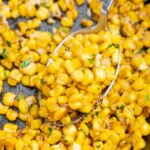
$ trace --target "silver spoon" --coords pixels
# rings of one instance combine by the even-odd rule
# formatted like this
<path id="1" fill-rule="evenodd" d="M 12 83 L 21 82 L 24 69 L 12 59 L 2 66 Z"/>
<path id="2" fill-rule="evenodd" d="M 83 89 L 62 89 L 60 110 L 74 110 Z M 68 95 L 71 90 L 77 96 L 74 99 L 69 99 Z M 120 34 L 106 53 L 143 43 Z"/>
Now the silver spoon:
<path id="1" fill-rule="evenodd" d="M 103 0 L 103 4 L 102 8 L 100 12 L 100 15 L 97 25 L 95 25 L 95 26 L 82 29 L 79 30 L 72 33 L 65 38 L 56 48 L 53 53 L 53 54 L 57 54 L 58 53 L 60 48 L 68 39 L 77 34 L 86 34 L 97 33 L 101 31 L 101 30 L 108 31 L 109 31 L 108 28 L 107 24 L 108 22 L 108 13 L 111 5 L 113 1 L 114 0 Z M 111 81 L 110 85 L 100 94 L 100 97 L 97 101 L 92 110 L 93 111 L 96 107 L 97 106 L 100 104 L 100 100 L 101 100 L 109 93 L 113 86 L 115 82 L 116 78 L 115 79 Z M 117 77 L 119 72 L 121 59 L 120 56 L 120 51 L 118 48 L 118 63 L 116 67 L 115 76 L 116 77 Z M 87 116 L 84 114 L 82 114 L 82 115 L 78 117 L 79 118 L 73 120 L 70 124 L 74 124 L 79 122 L 80 121 L 85 117 Z M 55 122 L 54 124 L 54 122 L 49 124 L 53 125 L 52 124 L 60 127 L 67 126 L 65 125 L 64 125 L 59 122 L 60 123 Z M 51 58 L 50 58 L 47 64 L 48 66 L 53 60 Z"/>

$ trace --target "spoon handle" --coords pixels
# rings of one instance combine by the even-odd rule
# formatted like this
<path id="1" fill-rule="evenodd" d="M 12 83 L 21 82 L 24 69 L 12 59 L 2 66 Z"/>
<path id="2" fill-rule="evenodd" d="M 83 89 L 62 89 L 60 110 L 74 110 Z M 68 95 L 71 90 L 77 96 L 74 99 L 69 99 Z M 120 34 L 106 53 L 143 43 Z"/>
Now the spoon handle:
<path id="1" fill-rule="evenodd" d="M 113 1 L 114 0 L 104 0 L 103 3 L 103 5 L 100 13 L 102 13 L 106 15 L 107 15 L 111 5 Z"/>

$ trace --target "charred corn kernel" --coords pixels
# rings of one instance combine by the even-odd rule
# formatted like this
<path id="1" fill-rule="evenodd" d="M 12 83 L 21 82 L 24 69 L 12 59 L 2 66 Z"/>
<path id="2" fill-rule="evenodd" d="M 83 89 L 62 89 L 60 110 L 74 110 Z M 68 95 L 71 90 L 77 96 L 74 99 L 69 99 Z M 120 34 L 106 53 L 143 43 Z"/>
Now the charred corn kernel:
<path id="1" fill-rule="evenodd" d="M 39 117 L 38 116 L 38 105 L 36 104 L 34 105 L 32 105 L 29 112 L 31 113 L 29 114 L 35 118 Z"/>
<path id="2" fill-rule="evenodd" d="M 1 64 L 8 69 L 12 69 L 13 66 L 12 62 L 8 61 L 10 60 L 4 59 L 2 61 L 1 59 Z"/>
<path id="3" fill-rule="evenodd" d="M 15 111 L 9 108 L 7 111 L 6 115 L 7 119 L 11 121 L 15 121 L 17 119 L 18 115 L 19 114 Z"/>
<path id="4" fill-rule="evenodd" d="M 40 6 L 36 13 L 37 18 L 41 19 L 39 20 L 44 20 L 48 18 L 49 13 L 47 8 Z"/>
<path id="5" fill-rule="evenodd" d="M 18 105 L 19 111 L 22 113 L 26 113 L 24 114 L 28 113 L 29 106 L 27 102 L 23 99 L 20 99 Z"/>
<path id="6" fill-rule="evenodd" d="M 61 21 L 62 26 L 67 27 L 69 27 L 73 26 L 73 20 L 71 18 L 63 17 Z"/>
<path id="7" fill-rule="evenodd" d="M 15 148 L 17 150 L 22 150 L 24 148 L 25 144 L 22 140 L 23 139 L 18 139 L 16 143 Z"/>
<path id="8" fill-rule="evenodd" d="M 57 130 L 53 129 L 52 128 L 51 134 L 50 132 L 46 140 L 49 144 L 55 144 L 60 141 L 60 140 L 62 136 L 61 132 Z"/>
<path id="9" fill-rule="evenodd" d="M 32 120 L 31 123 L 31 129 L 39 129 L 42 122 L 41 119 L 34 119 L 36 120 Z"/>
<path id="10" fill-rule="evenodd" d="M 4 105 L 0 103 L 0 115 L 2 115 L 6 114 L 7 111 L 9 107 Z"/>
<path id="11" fill-rule="evenodd" d="M 139 77 L 140 78 L 138 78 L 134 81 L 132 85 L 133 89 L 138 90 L 142 90 L 144 87 L 144 79 Z"/>
<path id="12" fill-rule="evenodd" d="M 15 98 L 16 98 L 16 94 L 15 94 L 11 92 L 6 92 L 3 97 L 3 101 L 4 105 L 11 106 L 13 106 Z"/>
<path id="13" fill-rule="evenodd" d="M 5 123 L 3 130 L 8 132 L 12 132 L 15 133 L 17 131 L 18 127 L 19 126 L 11 123 L 7 123 L 6 125 Z"/>
<path id="14" fill-rule="evenodd" d="M 51 112 L 55 112 L 58 108 L 57 102 L 57 98 L 56 98 L 51 97 L 47 99 L 46 103 L 47 109 Z"/>
<path id="15" fill-rule="evenodd" d="M 75 110 L 81 108 L 83 104 L 82 105 L 83 98 L 83 94 L 74 94 L 69 98 L 68 102 L 68 105 L 73 109 Z"/>

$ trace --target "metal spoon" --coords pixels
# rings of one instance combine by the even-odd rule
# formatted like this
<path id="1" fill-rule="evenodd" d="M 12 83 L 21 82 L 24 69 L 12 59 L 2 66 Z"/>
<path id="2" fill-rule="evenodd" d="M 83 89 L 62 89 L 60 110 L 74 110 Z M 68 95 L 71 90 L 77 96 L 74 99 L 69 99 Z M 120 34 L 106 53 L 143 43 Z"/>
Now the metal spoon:
<path id="1" fill-rule="evenodd" d="M 75 36 L 77 34 L 86 34 L 97 33 L 101 31 L 101 30 L 108 31 L 109 31 L 108 28 L 107 24 L 108 22 L 108 13 L 111 5 L 113 1 L 114 0 L 104 0 L 103 3 L 102 10 L 101 8 L 100 15 L 97 25 L 96 25 L 92 27 L 81 29 L 72 33 L 63 40 L 56 48 L 53 53 L 53 54 L 57 54 L 58 53 L 60 48 L 67 40 L 73 36 Z M 101 100 L 108 94 L 115 82 L 115 78 L 114 80 L 112 80 L 109 86 L 100 94 L 100 98 L 97 101 L 92 110 L 93 111 L 96 107 L 97 106 L 99 105 L 100 101 Z M 119 72 L 120 67 L 120 63 L 121 59 L 120 58 L 120 54 L 119 54 L 120 52 L 118 48 L 118 63 L 116 69 L 115 76 L 116 78 Z M 71 124 L 77 123 L 83 119 L 83 118 L 87 115 L 83 114 L 82 115 L 72 121 Z M 60 123 L 54 122 L 56 123 L 50 123 L 52 126 L 52 124 L 60 127 L 64 126 L 66 125 L 64 125 L 59 122 Z M 53 60 L 51 58 L 50 58 L 47 64 L 48 66 Z"/>

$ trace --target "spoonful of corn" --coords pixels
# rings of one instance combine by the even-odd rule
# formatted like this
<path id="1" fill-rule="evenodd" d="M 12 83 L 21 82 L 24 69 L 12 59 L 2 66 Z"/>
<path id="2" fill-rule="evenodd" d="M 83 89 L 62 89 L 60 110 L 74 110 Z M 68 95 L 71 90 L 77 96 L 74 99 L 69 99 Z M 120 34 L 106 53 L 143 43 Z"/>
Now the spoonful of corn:
<path id="1" fill-rule="evenodd" d="M 45 92 L 45 88 L 42 93 L 46 93 L 45 95 L 49 97 L 47 101 L 47 107 L 49 111 L 54 114 L 47 119 L 52 123 L 49 123 L 61 127 L 73 123 L 77 123 L 87 116 L 87 114 L 93 111 L 99 105 L 101 101 L 109 92 L 114 84 L 119 71 L 120 66 L 120 62 L 119 47 L 120 37 L 118 34 L 108 31 L 107 23 L 108 19 L 108 12 L 113 0 L 103 0 L 103 6 L 100 13 L 100 17 L 98 22 L 96 26 L 79 30 L 71 34 L 64 39 L 57 47 L 54 51 L 51 58 L 49 60 L 47 65 L 50 76 L 55 78 L 55 82 L 52 84 L 50 84 L 50 88 L 52 88 L 49 93 Z"/>

